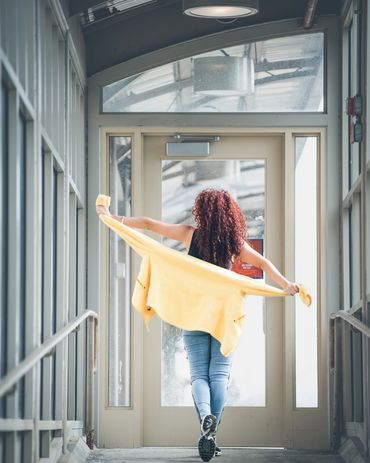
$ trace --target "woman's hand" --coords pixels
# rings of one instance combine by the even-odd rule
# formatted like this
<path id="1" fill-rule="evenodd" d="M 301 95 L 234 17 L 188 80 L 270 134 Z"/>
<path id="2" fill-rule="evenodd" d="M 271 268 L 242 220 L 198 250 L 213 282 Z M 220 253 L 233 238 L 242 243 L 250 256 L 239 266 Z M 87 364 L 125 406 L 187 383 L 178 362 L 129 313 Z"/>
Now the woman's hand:
<path id="1" fill-rule="evenodd" d="M 284 293 L 290 295 L 294 296 L 293 295 L 299 292 L 299 288 L 297 284 L 295 283 L 289 282 L 284 288 Z"/>
<path id="2" fill-rule="evenodd" d="M 103 214 L 110 216 L 111 215 L 109 209 L 105 206 L 96 206 L 96 211 L 98 215 Z"/>

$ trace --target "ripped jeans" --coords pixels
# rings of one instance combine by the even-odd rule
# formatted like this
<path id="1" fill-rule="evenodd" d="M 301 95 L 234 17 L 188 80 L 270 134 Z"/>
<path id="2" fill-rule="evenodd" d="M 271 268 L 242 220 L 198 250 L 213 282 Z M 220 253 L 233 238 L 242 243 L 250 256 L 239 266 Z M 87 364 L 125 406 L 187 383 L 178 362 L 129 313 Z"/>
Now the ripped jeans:
<path id="1" fill-rule="evenodd" d="M 226 400 L 229 378 L 230 375 L 232 355 L 226 357 L 221 354 L 220 349 L 220 343 L 208 333 L 200 331 L 189 331 L 183 330 L 183 339 L 186 352 L 189 360 L 192 390 L 193 399 L 200 420 L 205 416 L 212 413 L 217 419 L 217 428 L 219 424 Z"/>

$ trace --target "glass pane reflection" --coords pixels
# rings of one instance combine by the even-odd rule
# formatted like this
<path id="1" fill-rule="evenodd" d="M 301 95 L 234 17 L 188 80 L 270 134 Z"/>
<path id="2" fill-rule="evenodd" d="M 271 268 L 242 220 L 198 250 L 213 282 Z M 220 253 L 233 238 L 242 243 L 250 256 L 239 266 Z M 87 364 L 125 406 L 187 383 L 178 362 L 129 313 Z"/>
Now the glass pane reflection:
<path id="1" fill-rule="evenodd" d="M 130 330 L 131 318 L 130 251 L 128 245 L 113 232 L 109 232 L 109 303 L 108 338 L 109 342 L 108 365 L 108 406 L 131 406 L 131 366 L 130 351 L 131 335 Z M 111 199 L 111 213 L 121 215 L 131 215 L 131 137 L 109 137 L 109 188 Z"/>
<path id="2" fill-rule="evenodd" d="M 320 112 L 324 110 L 323 66 L 324 62 L 324 33 L 311 33 L 300 35 L 276 38 L 253 43 L 248 43 L 212 51 L 163 65 L 123 79 L 103 87 L 103 112 L 234 112 L 238 113 L 259 112 Z"/>
<path id="3" fill-rule="evenodd" d="M 265 208 L 265 160 L 167 160 L 162 162 L 162 220 L 173 223 L 185 223 L 194 225 L 191 213 L 191 209 L 198 192 L 205 188 L 226 188 L 238 201 L 245 215 L 248 225 L 249 238 L 264 238 Z M 227 406 L 265 406 L 265 365 L 264 298 L 258 297 L 248 297 L 245 303 L 245 311 L 248 317 L 239 346 L 234 355 Z M 192 405 L 189 370 L 180 330 L 162 322 L 162 406 L 183 406 Z M 185 251 L 183 244 L 167 239 L 163 239 L 164 244 L 180 251 Z"/>
<path id="4" fill-rule="evenodd" d="M 311 294 L 317 295 L 317 200 L 318 196 L 317 189 L 317 137 L 296 137 L 295 142 L 295 245 L 294 249 L 295 255 L 295 281 L 305 283 Z M 318 407 L 318 362 L 317 297 L 314 297 L 308 311 L 299 298 L 295 298 L 295 339 L 296 407 Z"/>

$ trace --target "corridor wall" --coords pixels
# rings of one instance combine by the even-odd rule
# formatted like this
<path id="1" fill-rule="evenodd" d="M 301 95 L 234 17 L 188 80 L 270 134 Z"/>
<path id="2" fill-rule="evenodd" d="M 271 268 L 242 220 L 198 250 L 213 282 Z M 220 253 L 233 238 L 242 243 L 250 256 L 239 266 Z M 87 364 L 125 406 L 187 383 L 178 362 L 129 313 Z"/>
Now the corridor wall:
<path id="1" fill-rule="evenodd" d="M 65 2 L 41 0 L 5 0 L 0 3 L 0 70 L 1 142 L 0 239 L 1 291 L 0 338 L 0 374 L 2 379 L 26 357 L 67 323 L 85 310 L 85 200 L 85 93 L 86 85 L 83 42 L 77 33 L 79 29 L 74 23 L 66 20 L 68 13 Z M 72 334 L 19 381 L 15 388 L 0 398 L 0 461 L 10 463 L 38 461 L 43 456 L 56 460 L 60 455 L 73 422 L 73 434 L 83 434 L 84 409 L 85 327 Z"/>

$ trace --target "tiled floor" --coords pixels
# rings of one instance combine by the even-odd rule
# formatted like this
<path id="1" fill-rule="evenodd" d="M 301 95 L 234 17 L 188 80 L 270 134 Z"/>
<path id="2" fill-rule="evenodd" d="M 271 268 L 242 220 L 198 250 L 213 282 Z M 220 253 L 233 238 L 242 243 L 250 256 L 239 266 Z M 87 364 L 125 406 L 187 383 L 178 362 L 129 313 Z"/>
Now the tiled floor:
<path id="1" fill-rule="evenodd" d="M 211 462 L 218 463 L 228 462 L 237 463 L 324 463 L 342 463 L 345 461 L 339 456 L 322 452 L 302 451 L 271 449 L 266 450 L 242 448 L 224 448 L 222 456 L 216 457 Z M 146 448 L 135 449 L 100 449 L 94 450 L 88 459 L 88 463 L 131 463 L 135 462 L 148 463 L 153 463 L 157 462 L 166 463 L 180 462 L 187 463 L 193 462 L 202 463 L 195 448 Z"/>

